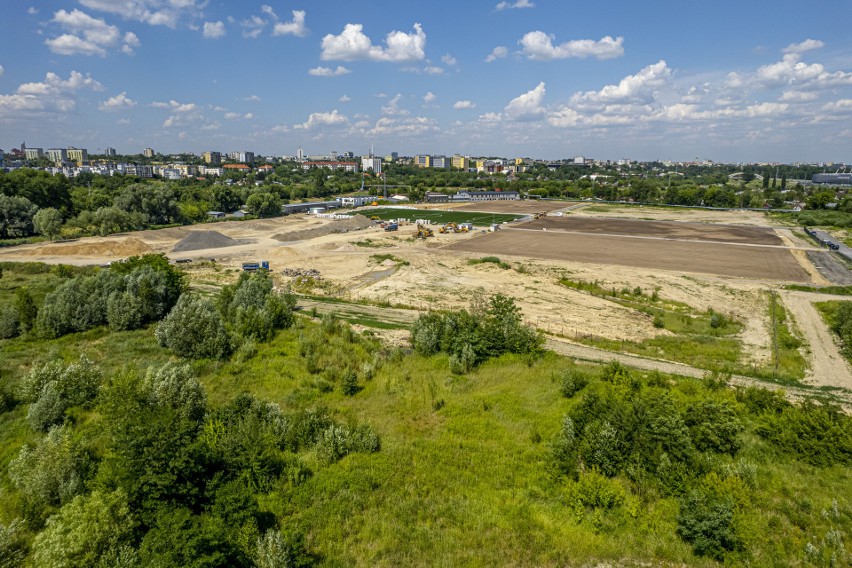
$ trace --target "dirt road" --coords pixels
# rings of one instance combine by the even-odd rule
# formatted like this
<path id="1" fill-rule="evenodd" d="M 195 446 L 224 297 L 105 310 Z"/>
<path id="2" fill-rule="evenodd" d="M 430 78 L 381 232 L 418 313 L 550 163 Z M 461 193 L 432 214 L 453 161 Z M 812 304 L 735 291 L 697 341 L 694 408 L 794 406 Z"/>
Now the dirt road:
<path id="1" fill-rule="evenodd" d="M 586 361 L 607 363 L 614 360 L 633 368 L 701 379 L 708 375 L 708 371 L 680 363 L 609 351 L 579 344 L 561 338 L 547 337 L 545 348 L 560 355 Z M 365 316 L 382 321 L 389 321 L 397 323 L 411 323 L 420 315 L 421 311 L 386 307 L 343 303 L 333 303 L 304 298 L 299 298 L 298 305 L 306 309 L 315 308 L 319 314 L 330 312 L 360 316 Z M 743 385 L 760 386 L 776 390 L 783 390 L 791 399 L 800 400 L 815 394 L 811 390 L 788 386 L 781 386 L 753 378 L 740 375 L 733 375 L 730 382 L 734 385 Z M 847 390 L 834 393 L 848 413 L 852 410 L 852 387 L 847 386 Z M 397 330 L 390 332 L 396 343 L 407 340 L 408 332 L 401 333 Z M 834 375 L 830 375 L 836 380 L 843 380 Z M 839 383 L 831 386 L 844 386 Z M 819 385 L 829 383 L 813 383 Z"/>
<path id="2" fill-rule="evenodd" d="M 812 302 L 836 300 L 848 301 L 850 297 L 792 291 L 781 291 L 782 300 L 793 316 L 810 349 L 810 360 L 811 366 L 806 375 L 806 382 L 813 385 L 841 387 L 852 391 L 852 369 L 840 352 L 833 335 L 814 306 Z"/>

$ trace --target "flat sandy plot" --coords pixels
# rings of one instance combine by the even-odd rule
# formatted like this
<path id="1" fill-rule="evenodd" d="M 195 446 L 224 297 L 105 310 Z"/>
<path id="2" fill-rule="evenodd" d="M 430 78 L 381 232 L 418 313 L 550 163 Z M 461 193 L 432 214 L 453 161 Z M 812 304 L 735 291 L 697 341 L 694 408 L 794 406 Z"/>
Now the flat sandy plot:
<path id="1" fill-rule="evenodd" d="M 538 212 L 548 212 L 563 209 L 577 204 L 576 202 L 558 201 L 520 200 L 514 201 L 492 201 L 468 203 L 460 205 L 449 205 L 453 210 L 460 211 L 479 211 L 501 213 L 531 214 Z"/>
<path id="2" fill-rule="evenodd" d="M 630 218 L 650 220 L 689 221 L 705 223 L 719 223 L 745 225 L 767 226 L 770 222 L 765 213 L 760 211 L 740 210 L 733 211 L 690 208 L 668 207 L 661 207 L 634 205 L 601 204 L 592 202 L 583 207 L 575 209 L 571 214 L 581 216 Z"/>
<path id="3" fill-rule="evenodd" d="M 685 272 L 707 273 L 716 275 L 794 281 L 809 281 L 808 276 L 789 251 L 783 248 L 755 246 L 740 246 L 715 242 L 663 241 L 628 237 L 519 229 L 504 230 L 451 244 L 447 249 L 490 255 L 511 255 L 600 264 L 607 264 Z"/>
<path id="4" fill-rule="evenodd" d="M 639 236 L 651 238 L 693 240 L 770 245 L 784 245 L 782 241 L 771 228 L 748 226 L 692 223 L 673 221 L 647 221 L 632 219 L 623 219 L 576 217 L 572 215 L 565 217 L 545 217 L 523 225 L 522 227 L 537 230 L 562 231 L 612 235 Z"/>

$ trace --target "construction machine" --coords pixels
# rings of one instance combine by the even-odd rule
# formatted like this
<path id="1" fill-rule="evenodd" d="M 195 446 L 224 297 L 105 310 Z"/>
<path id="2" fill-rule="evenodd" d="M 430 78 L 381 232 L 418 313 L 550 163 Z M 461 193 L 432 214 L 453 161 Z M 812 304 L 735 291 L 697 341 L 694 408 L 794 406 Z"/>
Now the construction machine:
<path id="1" fill-rule="evenodd" d="M 431 228 L 418 224 L 417 229 L 416 238 L 423 239 L 430 237 L 434 237 L 434 233 Z"/>

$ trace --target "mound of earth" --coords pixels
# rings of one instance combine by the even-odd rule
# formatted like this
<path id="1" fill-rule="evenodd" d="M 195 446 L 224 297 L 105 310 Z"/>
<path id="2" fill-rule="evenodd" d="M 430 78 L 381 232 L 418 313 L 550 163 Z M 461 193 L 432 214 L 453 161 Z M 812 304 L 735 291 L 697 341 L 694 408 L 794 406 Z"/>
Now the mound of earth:
<path id="1" fill-rule="evenodd" d="M 299 230 L 274 235 L 273 238 L 279 241 L 286 242 L 301 241 L 320 237 L 336 233 L 340 233 L 364 229 L 373 226 L 373 222 L 363 215 L 358 214 L 346 219 L 338 219 L 321 225 Z"/>
<path id="2" fill-rule="evenodd" d="M 182 252 L 209 249 L 226 248 L 245 244 L 244 241 L 234 239 L 215 231 L 193 231 L 174 246 L 173 252 Z"/>
<path id="3" fill-rule="evenodd" d="M 115 240 L 76 243 L 70 244 L 56 244 L 39 247 L 32 250 L 34 255 L 57 256 L 80 256 L 89 257 L 112 256 L 131 256 L 144 254 L 152 250 L 146 243 L 136 238 L 127 238 L 121 241 Z"/>

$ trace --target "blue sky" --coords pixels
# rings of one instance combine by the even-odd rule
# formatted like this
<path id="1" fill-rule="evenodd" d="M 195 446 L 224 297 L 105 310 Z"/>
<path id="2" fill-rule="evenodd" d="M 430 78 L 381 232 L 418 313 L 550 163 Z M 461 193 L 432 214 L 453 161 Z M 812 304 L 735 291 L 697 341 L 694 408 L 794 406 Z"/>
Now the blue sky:
<path id="1" fill-rule="evenodd" d="M 87 147 L 92 153 L 110 145 L 122 153 L 138 153 L 147 145 L 163 153 L 248 150 L 265 155 L 293 155 L 300 146 L 309 154 L 350 151 L 363 155 L 373 144 L 376 153 L 565 157 L 738 161 L 852 161 L 852 1 L 803 1 L 620 1 L 580 2 L 537 0 L 353 2 L 349 1 L 79 0 L 35 2 L 0 0 L 0 146 Z"/>

